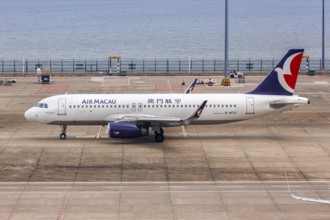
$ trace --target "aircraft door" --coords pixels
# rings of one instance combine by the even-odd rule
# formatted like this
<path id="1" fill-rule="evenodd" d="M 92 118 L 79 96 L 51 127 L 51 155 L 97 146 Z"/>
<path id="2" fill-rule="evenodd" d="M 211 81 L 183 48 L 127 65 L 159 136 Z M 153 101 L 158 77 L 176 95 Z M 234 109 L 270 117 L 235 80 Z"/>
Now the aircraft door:
<path id="1" fill-rule="evenodd" d="M 246 114 L 254 114 L 254 98 L 250 97 L 246 98 Z"/>
<path id="2" fill-rule="evenodd" d="M 64 98 L 59 98 L 58 103 L 58 115 L 66 115 L 66 99 Z"/>

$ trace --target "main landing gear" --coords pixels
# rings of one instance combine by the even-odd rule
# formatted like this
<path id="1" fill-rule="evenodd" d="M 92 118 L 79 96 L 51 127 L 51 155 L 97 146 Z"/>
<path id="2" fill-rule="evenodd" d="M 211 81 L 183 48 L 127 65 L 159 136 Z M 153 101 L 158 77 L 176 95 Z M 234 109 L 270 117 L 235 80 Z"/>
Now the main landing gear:
<path id="1" fill-rule="evenodd" d="M 60 139 L 64 140 L 65 138 L 66 140 L 66 133 L 67 125 L 60 125 L 60 126 L 62 130 L 60 135 Z"/>
<path id="2" fill-rule="evenodd" d="M 155 132 L 155 141 L 158 142 L 162 142 L 164 141 L 164 137 L 163 133 L 164 133 L 163 129 L 160 127 L 156 127 L 158 128 L 153 128 L 153 129 Z"/>

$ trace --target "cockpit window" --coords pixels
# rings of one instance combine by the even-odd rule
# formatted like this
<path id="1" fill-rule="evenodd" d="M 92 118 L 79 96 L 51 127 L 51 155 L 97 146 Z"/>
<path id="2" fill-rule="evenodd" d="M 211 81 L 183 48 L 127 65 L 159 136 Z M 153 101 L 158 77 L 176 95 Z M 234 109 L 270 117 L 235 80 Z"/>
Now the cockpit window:
<path id="1" fill-rule="evenodd" d="M 48 104 L 46 103 L 37 103 L 36 107 L 43 108 L 48 108 Z"/>

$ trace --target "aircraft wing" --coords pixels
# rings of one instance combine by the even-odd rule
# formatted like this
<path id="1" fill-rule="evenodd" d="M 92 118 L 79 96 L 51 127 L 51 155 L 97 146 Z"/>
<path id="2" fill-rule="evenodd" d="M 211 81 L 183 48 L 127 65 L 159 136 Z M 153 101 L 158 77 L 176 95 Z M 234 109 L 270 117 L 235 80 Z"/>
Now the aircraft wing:
<path id="1" fill-rule="evenodd" d="M 190 124 L 184 119 L 179 117 L 157 116 L 153 115 L 145 115 L 141 114 L 139 115 L 124 115 L 116 120 L 118 122 L 124 122 L 139 123 L 137 122 L 143 123 L 147 123 L 153 125 L 172 126 L 178 126 L 186 124 Z"/>
<path id="2" fill-rule="evenodd" d="M 205 106 L 207 102 L 206 99 L 194 112 L 190 117 L 186 118 L 177 117 L 173 116 L 160 116 L 156 115 L 136 114 L 128 114 L 118 115 L 116 121 L 117 122 L 122 122 L 139 123 L 137 122 L 144 123 L 148 123 L 152 125 L 171 126 L 178 126 L 190 124 L 192 120 L 196 120 L 200 117 Z"/>

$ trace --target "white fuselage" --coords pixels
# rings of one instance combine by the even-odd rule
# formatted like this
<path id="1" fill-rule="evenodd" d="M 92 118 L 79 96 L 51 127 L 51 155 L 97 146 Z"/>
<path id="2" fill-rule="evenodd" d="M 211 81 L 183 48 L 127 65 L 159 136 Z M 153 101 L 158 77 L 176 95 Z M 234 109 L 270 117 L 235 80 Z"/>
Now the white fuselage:
<path id="1" fill-rule="evenodd" d="M 240 94 L 142 94 L 77 94 L 75 95 L 59 95 L 46 98 L 40 101 L 37 106 L 31 108 L 25 112 L 25 117 L 29 120 L 41 123 L 65 125 L 104 125 L 117 120 L 126 115 L 146 115 L 187 118 L 201 105 L 203 101 L 208 100 L 201 117 L 197 120 L 192 121 L 192 124 L 216 124 L 244 120 L 278 111 L 283 110 L 282 106 L 278 107 L 271 106 L 271 102 L 288 103 L 286 107 L 292 107 L 298 104 L 308 104 L 308 99 L 303 97 L 295 96 L 260 95 Z M 165 127 L 170 125 L 161 125 Z"/>

